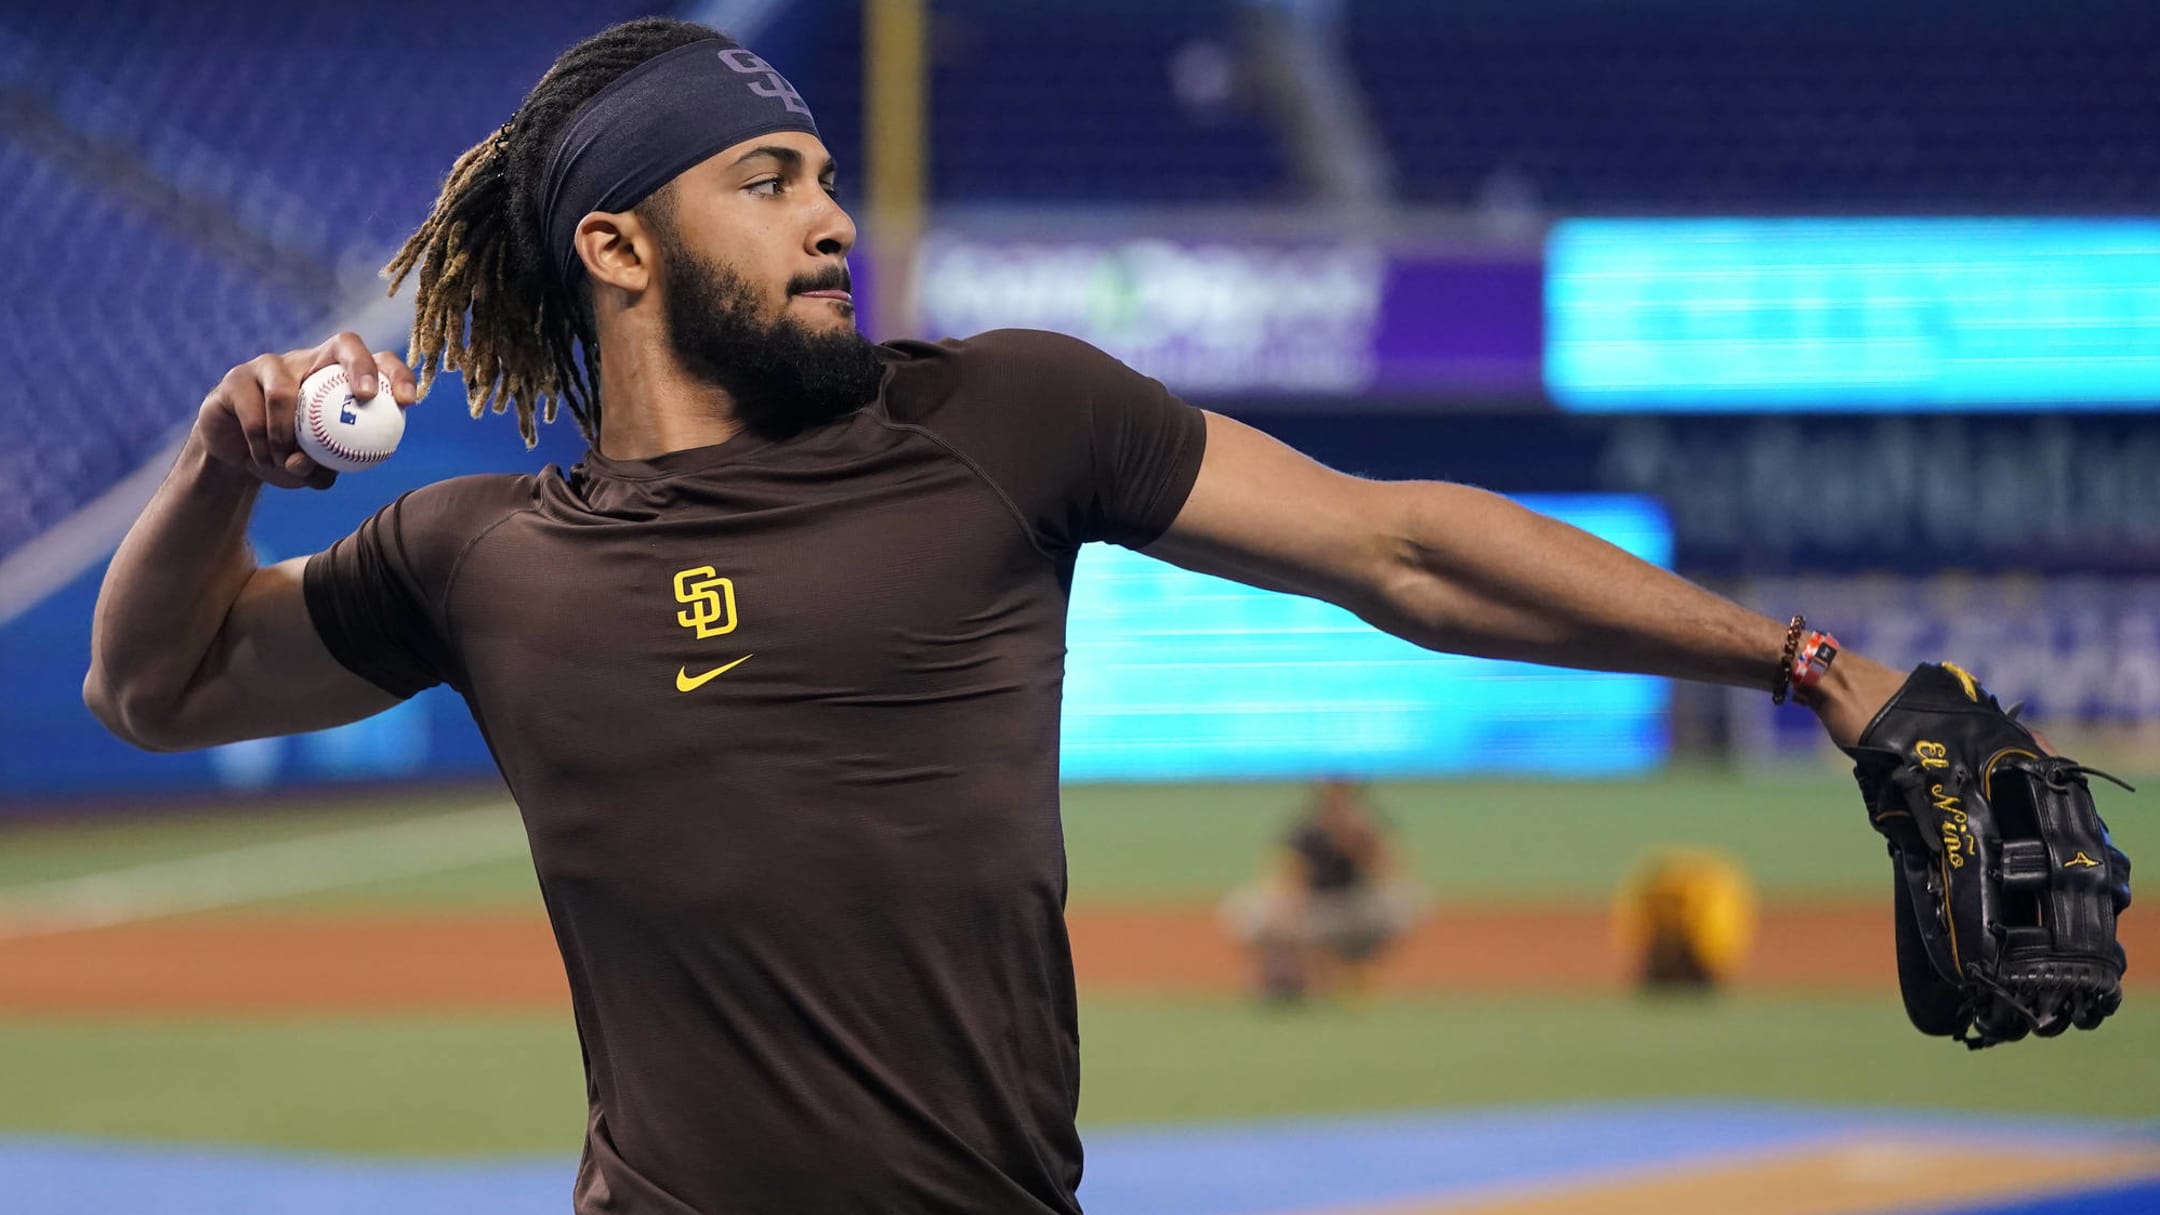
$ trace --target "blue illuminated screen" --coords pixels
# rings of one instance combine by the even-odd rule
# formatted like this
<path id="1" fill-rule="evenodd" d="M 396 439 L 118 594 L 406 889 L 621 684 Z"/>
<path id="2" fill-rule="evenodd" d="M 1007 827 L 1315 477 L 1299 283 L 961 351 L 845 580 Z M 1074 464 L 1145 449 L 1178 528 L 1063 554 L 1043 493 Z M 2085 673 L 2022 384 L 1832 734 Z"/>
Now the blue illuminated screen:
<path id="1" fill-rule="evenodd" d="M 1365 776 L 1426 776 L 1478 772 L 1599 775 L 1645 771 L 1666 755 L 1668 686 L 1662 679 L 1555 669 L 1433 653 L 1385 634 L 1337 606 L 1184 571 L 1125 549 L 1091 544 L 1081 554 L 1070 604 L 1062 758 L 1063 778 L 1074 781 L 1299 778 L 1328 773 Z M 1670 564 L 1671 529 L 1654 500 L 1633 496 L 1523 496 L 1522 503 L 1591 532 L 1647 561 Z"/>
<path id="2" fill-rule="evenodd" d="M 1552 399 L 1572 410 L 1714 410 L 1718 411 L 2135 408 L 2160 400 L 2160 221 L 2051 219 L 1721 219 L 1717 220 L 1574 220 L 1556 225 L 1547 245 L 1545 378 Z"/>

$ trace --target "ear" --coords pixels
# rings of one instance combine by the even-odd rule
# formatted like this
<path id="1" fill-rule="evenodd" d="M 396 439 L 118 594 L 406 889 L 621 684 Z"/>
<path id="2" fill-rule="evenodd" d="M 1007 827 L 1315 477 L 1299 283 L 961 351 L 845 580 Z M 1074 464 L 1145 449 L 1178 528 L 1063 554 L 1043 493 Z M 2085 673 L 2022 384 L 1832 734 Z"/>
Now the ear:
<path id="1" fill-rule="evenodd" d="M 611 286 L 633 294 L 642 293 L 652 284 L 655 245 L 651 234 L 633 212 L 591 212 L 581 219 L 574 233 L 573 246 L 595 284 Z"/>

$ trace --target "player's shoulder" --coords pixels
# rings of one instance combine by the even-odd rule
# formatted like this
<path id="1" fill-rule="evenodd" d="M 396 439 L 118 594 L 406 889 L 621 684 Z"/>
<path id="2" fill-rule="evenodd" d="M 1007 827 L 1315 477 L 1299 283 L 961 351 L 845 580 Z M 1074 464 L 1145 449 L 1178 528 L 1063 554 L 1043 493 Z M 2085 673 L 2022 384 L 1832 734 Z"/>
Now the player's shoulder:
<path id="1" fill-rule="evenodd" d="M 1067 334 L 1038 329 L 1006 328 L 986 331 L 964 338 L 946 338 L 935 341 L 903 340 L 886 344 L 902 365 L 922 362 L 971 368 L 1046 361 L 1115 361 L 1111 356 L 1083 340 Z"/>
<path id="2" fill-rule="evenodd" d="M 1113 356 L 1079 338 L 1050 331 L 1014 328 L 987 331 L 970 337 L 925 341 L 898 341 L 885 344 L 894 371 L 886 393 L 887 407 L 899 417 L 923 417 L 951 404 L 980 399 L 1008 401 L 1017 396 L 1036 403 L 1050 403 L 1082 394 L 1106 376 L 1133 374 Z"/>
<path id="3" fill-rule="evenodd" d="M 322 586 L 348 585 L 388 578 L 409 587 L 432 602 L 437 599 L 464 558 L 484 536 L 501 533 L 497 525 L 532 506 L 537 478 L 530 475 L 479 474 L 456 477 L 412 488 L 380 507 L 351 533 L 331 545 L 309 563 L 309 580 Z"/>
<path id="4" fill-rule="evenodd" d="M 392 504 L 403 525 L 453 533 L 482 531 L 511 514 L 533 507 L 540 476 L 526 474 L 467 474 L 424 485 L 404 493 Z"/>
<path id="5" fill-rule="evenodd" d="M 377 545 L 394 548 L 413 568 L 447 571 L 482 537 L 501 533 L 497 525 L 534 508 L 541 478 L 531 474 L 469 474 L 427 484 L 407 491 L 382 508 L 363 531 L 375 533 Z"/>

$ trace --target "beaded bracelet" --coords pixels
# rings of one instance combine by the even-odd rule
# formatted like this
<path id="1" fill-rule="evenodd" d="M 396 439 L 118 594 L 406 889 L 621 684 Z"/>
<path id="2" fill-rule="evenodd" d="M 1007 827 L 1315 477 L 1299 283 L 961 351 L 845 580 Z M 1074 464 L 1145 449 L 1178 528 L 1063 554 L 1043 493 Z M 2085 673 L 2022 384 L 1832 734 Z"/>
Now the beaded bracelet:
<path id="1" fill-rule="evenodd" d="M 1806 621 L 1803 615 L 1796 614 L 1791 617 L 1782 652 L 1774 674 L 1772 693 L 1773 705 L 1783 705 L 1790 694 L 1795 664 L 1806 628 Z"/>

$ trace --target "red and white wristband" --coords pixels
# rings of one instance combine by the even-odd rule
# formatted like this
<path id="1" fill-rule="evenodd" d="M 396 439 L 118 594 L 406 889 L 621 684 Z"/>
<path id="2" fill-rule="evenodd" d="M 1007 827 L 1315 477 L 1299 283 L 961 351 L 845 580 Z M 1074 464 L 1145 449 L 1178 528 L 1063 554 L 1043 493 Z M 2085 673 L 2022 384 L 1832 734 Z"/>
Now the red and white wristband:
<path id="1" fill-rule="evenodd" d="M 1807 629 L 1804 617 L 1796 615 L 1791 620 L 1783 653 L 1772 692 L 1774 704 L 1783 704 L 1790 695 L 1807 704 L 1838 655 L 1840 645 L 1833 636 L 1825 632 Z"/>

